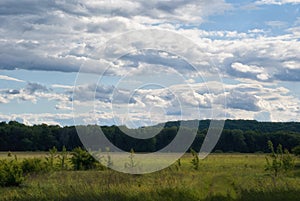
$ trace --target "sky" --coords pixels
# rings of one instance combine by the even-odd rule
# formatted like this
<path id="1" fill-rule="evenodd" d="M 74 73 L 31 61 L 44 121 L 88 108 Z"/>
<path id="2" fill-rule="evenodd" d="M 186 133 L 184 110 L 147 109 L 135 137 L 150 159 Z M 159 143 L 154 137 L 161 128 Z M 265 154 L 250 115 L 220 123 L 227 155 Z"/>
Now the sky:
<path id="1" fill-rule="evenodd" d="M 151 125 L 172 120 L 211 119 L 253 119 L 261 121 L 286 122 L 284 121 L 300 121 L 300 0 L 248 0 L 244 1 L 230 0 L 152 0 L 148 1 L 118 0 L 51 0 L 47 1 L 27 0 L 1 0 L 0 5 L 0 121 L 14 120 L 30 125 L 45 123 L 64 126 L 77 124 L 122 125 L 137 127 Z"/>

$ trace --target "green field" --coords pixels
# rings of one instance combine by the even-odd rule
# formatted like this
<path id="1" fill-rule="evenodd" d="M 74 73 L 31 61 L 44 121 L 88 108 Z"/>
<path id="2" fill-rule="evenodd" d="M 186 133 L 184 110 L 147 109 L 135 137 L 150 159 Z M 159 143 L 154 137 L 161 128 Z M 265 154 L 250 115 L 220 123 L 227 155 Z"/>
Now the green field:
<path id="1" fill-rule="evenodd" d="M 260 154 L 212 154 L 205 159 L 200 161 L 200 165 L 199 170 L 193 170 L 191 162 L 192 158 L 190 154 L 186 154 L 181 160 L 181 167 L 177 163 L 167 169 L 154 173 L 143 175 L 132 175 L 120 173 L 110 170 L 102 170 L 74 171 L 70 170 L 60 171 L 53 171 L 45 173 L 32 174 L 26 177 L 25 182 L 19 187 L 6 187 L 0 188 L 0 200 L 26 200 L 30 201 L 47 200 L 68 200 L 72 201 L 81 200 L 125 201 L 139 200 L 146 201 L 168 201 L 176 200 L 180 201 L 184 200 L 191 201 L 204 201 L 214 200 L 218 201 L 229 200 L 241 200 L 245 201 L 249 200 L 262 201 L 270 200 L 274 201 L 285 200 L 295 201 L 300 200 L 300 162 L 299 157 L 296 161 L 296 165 L 295 169 L 287 174 L 283 173 L 275 179 L 271 176 L 264 169 L 266 163 L 265 159 L 266 155 Z M 20 161 L 25 157 L 43 157 L 46 153 L 17 153 Z M 0 153 L 0 158 L 6 158 L 8 153 Z"/>

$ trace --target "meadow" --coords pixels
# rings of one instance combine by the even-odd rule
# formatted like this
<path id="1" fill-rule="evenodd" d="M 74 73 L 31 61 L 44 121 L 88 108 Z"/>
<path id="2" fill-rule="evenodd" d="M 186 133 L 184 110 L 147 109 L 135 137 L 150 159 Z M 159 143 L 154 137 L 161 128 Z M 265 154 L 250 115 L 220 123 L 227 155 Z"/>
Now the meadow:
<path id="1" fill-rule="evenodd" d="M 81 200 L 126 201 L 180 201 L 184 200 L 191 201 L 248 201 L 252 200 L 259 201 L 278 201 L 276 200 L 295 201 L 300 200 L 300 159 L 296 158 L 294 171 L 280 173 L 276 178 L 271 174 L 265 170 L 266 160 L 266 154 L 212 154 L 203 160 L 200 160 L 198 171 L 194 168 L 191 162 L 193 158 L 191 154 L 186 154 L 177 162 L 168 168 L 158 172 L 142 175 L 133 175 L 121 173 L 107 169 L 98 169 L 81 171 L 67 170 L 52 171 L 36 173 L 27 175 L 23 183 L 18 187 L 0 187 L 0 200 L 7 201 L 20 200 L 37 201 L 43 200 L 47 201 L 54 200 L 72 201 Z M 23 152 L 15 153 L 20 161 L 26 158 L 32 158 L 45 157 L 45 152 L 35 152 L 29 153 Z M 0 153 L 0 159 L 7 158 L 7 152 Z"/>

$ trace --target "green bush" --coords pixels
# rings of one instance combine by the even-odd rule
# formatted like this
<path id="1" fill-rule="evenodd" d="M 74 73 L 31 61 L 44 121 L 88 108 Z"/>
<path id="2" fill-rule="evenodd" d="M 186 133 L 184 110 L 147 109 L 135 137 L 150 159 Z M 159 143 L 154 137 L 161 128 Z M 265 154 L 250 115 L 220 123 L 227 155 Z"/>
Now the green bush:
<path id="1" fill-rule="evenodd" d="M 58 156 L 59 162 L 59 168 L 63 170 L 64 170 L 68 169 L 67 162 L 68 153 L 66 148 L 67 147 L 63 146 L 62 151 Z"/>
<path id="2" fill-rule="evenodd" d="M 53 149 L 49 149 L 49 151 L 45 159 L 46 159 L 47 167 L 48 165 L 49 169 L 54 170 L 55 168 L 55 160 L 58 156 L 57 152 L 57 148 L 55 147 L 51 148 Z"/>
<path id="3" fill-rule="evenodd" d="M 97 167 L 98 163 L 98 161 L 96 161 L 94 157 L 90 155 L 87 151 L 79 147 L 74 149 L 73 149 L 70 160 L 74 170 L 83 170 L 94 169 Z"/>
<path id="4" fill-rule="evenodd" d="M 49 171 L 49 168 L 46 163 L 42 159 L 36 158 L 27 158 L 29 159 L 24 159 L 21 164 L 21 167 L 23 171 L 23 173 L 27 174 L 30 173 L 36 173 L 45 172 Z"/>
<path id="5" fill-rule="evenodd" d="M 23 172 L 21 167 L 20 162 L 19 164 L 16 158 L 13 160 L 0 160 L 0 186 L 4 187 L 13 186 L 19 186 L 24 180 Z"/>
<path id="6" fill-rule="evenodd" d="M 298 146 L 297 146 L 292 149 L 292 153 L 297 156 L 300 156 L 300 145 Z"/>

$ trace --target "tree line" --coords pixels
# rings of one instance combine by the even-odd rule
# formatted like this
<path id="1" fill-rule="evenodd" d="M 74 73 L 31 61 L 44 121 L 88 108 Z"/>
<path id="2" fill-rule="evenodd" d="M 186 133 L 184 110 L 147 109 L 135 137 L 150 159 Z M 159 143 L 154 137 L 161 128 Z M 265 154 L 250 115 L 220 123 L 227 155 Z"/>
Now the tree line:
<path id="1" fill-rule="evenodd" d="M 249 120 L 226 120 L 220 139 L 214 149 L 215 152 L 239 152 L 244 153 L 265 152 L 269 152 L 267 143 L 269 140 L 273 142 L 275 147 L 280 144 L 289 150 L 291 150 L 300 144 L 300 123 L 294 122 L 279 123 L 269 122 L 260 122 Z M 129 129 L 125 127 L 111 126 L 101 126 L 101 129 L 108 139 L 116 146 L 125 151 L 129 151 L 132 149 L 136 152 L 153 152 L 161 149 L 168 145 L 176 136 L 179 127 L 186 136 L 190 135 L 193 131 L 188 125 L 194 125 L 199 123 L 198 130 L 193 143 L 189 149 L 199 151 L 205 138 L 210 121 L 208 120 L 201 120 L 200 122 L 196 121 L 188 121 L 184 123 L 185 127 L 180 127 L 181 121 L 168 122 L 163 125 L 163 129 L 159 129 L 161 125 L 152 126 L 135 129 Z M 29 126 L 13 121 L 0 123 L 0 151 L 47 151 L 55 146 L 59 151 L 65 146 L 67 150 L 72 150 L 77 147 L 83 147 L 79 137 L 75 126 L 67 126 L 63 127 L 45 124 Z M 125 134 L 124 130 L 135 135 L 145 135 L 157 132 L 157 135 L 147 139 L 138 139 Z M 89 133 L 93 134 L 95 129 L 99 129 L 98 125 L 89 125 L 87 126 L 79 126 Z"/>

